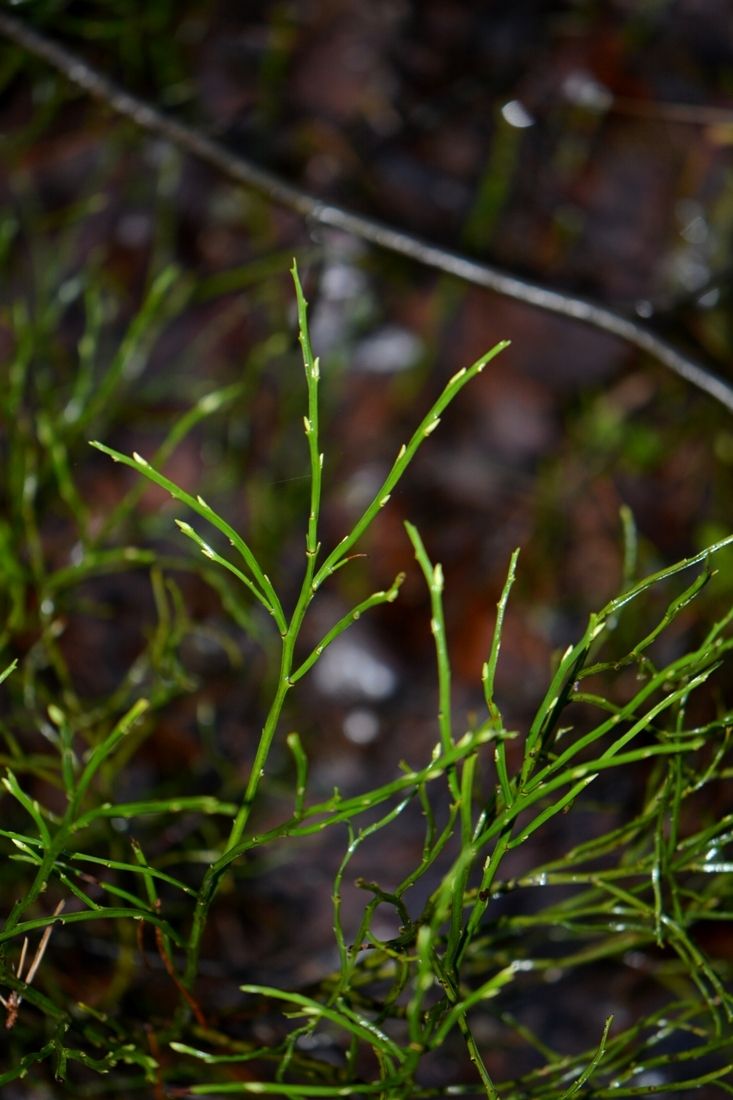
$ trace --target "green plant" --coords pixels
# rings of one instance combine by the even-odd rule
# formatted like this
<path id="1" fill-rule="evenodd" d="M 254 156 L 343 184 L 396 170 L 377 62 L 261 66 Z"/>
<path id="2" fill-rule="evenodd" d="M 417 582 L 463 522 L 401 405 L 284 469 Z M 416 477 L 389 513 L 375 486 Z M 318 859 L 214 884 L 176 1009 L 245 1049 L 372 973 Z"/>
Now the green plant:
<path id="1" fill-rule="evenodd" d="M 272 697 L 242 790 L 193 795 L 179 788 L 132 800 L 115 798 L 115 779 L 144 737 L 155 738 L 154 718 L 171 665 L 159 660 L 145 691 L 122 709 L 109 704 L 92 722 L 63 700 L 47 702 L 56 756 L 7 771 L 5 793 L 26 822 L 0 829 L 21 876 L 1 934 L 4 987 L 23 998 L 11 1065 L 0 1074 L 2 1085 L 26 1075 L 36 1063 L 52 1060 L 56 1079 L 91 1095 L 96 1070 L 126 1094 L 140 1086 L 160 1095 L 227 1095 L 431 1097 L 450 1095 L 567 1100 L 732 1088 L 730 962 L 702 950 L 700 929 L 729 922 L 733 814 L 725 804 L 733 720 L 717 673 L 733 641 L 730 610 L 695 644 L 680 652 L 666 644 L 671 628 L 712 577 L 711 558 L 733 542 L 725 537 L 704 552 L 634 583 L 632 519 L 625 515 L 627 559 L 623 592 L 590 618 L 584 634 L 560 656 L 528 730 L 507 730 L 495 689 L 504 620 L 519 554 L 512 555 L 482 676 L 485 712 L 457 731 L 443 609 L 443 575 L 412 523 L 405 527 L 429 591 L 438 688 L 438 741 L 428 760 L 404 763 L 400 774 L 378 787 L 311 801 L 308 796 L 308 747 L 294 731 L 286 736 L 294 779 L 292 811 L 273 822 L 262 810 L 287 700 L 327 648 L 365 612 L 396 599 L 402 578 L 361 600 L 311 647 L 302 648 L 303 626 L 321 587 L 348 562 L 444 410 L 505 345 L 455 375 L 399 453 L 381 486 L 350 530 L 332 550 L 322 553 L 319 528 L 324 461 L 319 442 L 319 365 L 310 345 L 305 298 L 294 270 L 307 393 L 305 427 L 310 479 L 303 576 L 290 607 L 245 538 L 204 500 L 184 490 L 142 457 L 94 445 L 159 487 L 208 526 L 201 531 L 182 518 L 176 523 L 205 557 L 207 578 L 219 566 L 261 607 L 279 641 Z M 210 987 L 202 994 L 201 951 L 222 896 L 235 890 L 246 906 L 242 874 L 283 849 L 295 860 L 309 837 L 320 838 L 345 829 L 348 841 L 332 885 L 333 927 L 338 964 L 301 989 L 255 982 L 241 986 L 238 1010 L 267 1015 L 267 1037 L 231 1021 Z M 60 983 L 44 994 L 13 971 L 21 938 L 58 925 L 120 928 L 113 982 L 129 990 L 136 962 L 127 932 L 131 923 L 153 929 L 154 947 L 179 1001 L 176 1011 L 143 1020 L 134 1009 L 111 1015 L 84 1003 L 66 1004 Z M 601 1003 L 594 1047 L 558 1051 L 530 1018 L 552 993 L 569 995 L 587 968 L 643 975 L 643 1005 L 636 1016 L 616 1024 Z M 422 818 L 422 850 L 394 881 L 355 880 L 368 899 L 357 922 L 343 914 L 353 866 L 371 844 L 387 844 L 414 811 Z M 682 592 L 672 592 L 661 618 L 630 646 L 620 646 L 625 611 L 697 564 L 703 569 Z M 170 661 L 186 629 L 184 611 L 158 572 L 157 596 L 161 625 L 151 647 Z M 120 825 L 142 831 L 150 818 L 172 839 L 156 860 L 146 842 L 120 843 Z M 555 830 L 558 855 L 537 857 L 536 838 Z M 37 915 L 44 892 L 68 904 L 51 916 Z M 180 840 L 173 822 L 185 816 L 193 826 Z M 59 785 L 40 800 L 47 776 Z M 56 951 L 52 934 L 43 971 Z"/>

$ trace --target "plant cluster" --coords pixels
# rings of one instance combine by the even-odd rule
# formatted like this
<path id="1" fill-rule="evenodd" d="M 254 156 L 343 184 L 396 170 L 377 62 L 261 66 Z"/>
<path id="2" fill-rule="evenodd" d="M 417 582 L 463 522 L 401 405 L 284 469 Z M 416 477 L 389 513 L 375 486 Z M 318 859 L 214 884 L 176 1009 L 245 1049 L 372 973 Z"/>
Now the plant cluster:
<path id="1" fill-rule="evenodd" d="M 397 599 L 402 578 L 360 600 L 310 648 L 303 627 L 324 584 L 350 560 L 449 403 L 502 351 L 503 343 L 453 377 L 398 454 L 380 487 L 346 535 L 329 551 L 321 546 L 321 496 L 328 469 L 319 438 L 319 363 L 310 345 L 305 297 L 293 268 L 307 397 L 304 423 L 310 487 L 302 574 L 295 600 L 286 599 L 247 539 L 214 508 L 160 472 L 171 451 L 196 422 L 226 406 L 230 390 L 204 397 L 152 459 L 93 445 L 169 495 L 180 507 L 179 530 L 204 556 L 200 565 L 146 548 L 108 546 L 93 525 L 68 460 L 68 448 L 93 420 L 164 317 L 170 278 L 161 276 L 101 384 L 92 357 L 102 319 L 90 298 L 75 386 L 60 415 L 29 423 L 22 410 L 32 379 L 32 343 L 22 312 L 16 315 L 16 350 L 6 390 L 9 522 L 0 527 L 7 647 L 38 606 L 39 637 L 23 661 L 6 664 L 3 691 L 19 676 L 28 710 L 42 722 L 48 751 L 28 753 L 20 730 L 3 721 L 4 919 L 0 937 L 9 1055 L 0 1073 L 0 1085 L 52 1071 L 58 1085 L 92 1096 L 103 1073 L 107 1089 L 167 1096 L 403 1097 L 484 1096 L 494 1100 L 548 1100 L 733 1091 L 731 962 L 704 942 L 731 919 L 733 815 L 724 793 L 733 773 L 730 713 L 718 672 L 733 644 L 730 608 L 695 643 L 680 647 L 676 629 L 690 604 L 713 577 L 712 560 L 733 538 L 641 580 L 635 580 L 633 522 L 625 515 L 627 558 L 622 592 L 590 617 L 582 636 L 559 656 L 529 728 L 507 729 L 495 684 L 505 616 L 519 557 L 510 560 L 482 673 L 484 710 L 463 727 L 455 714 L 443 603 L 443 575 L 414 524 L 404 524 L 429 593 L 438 700 L 436 747 L 378 787 L 313 800 L 309 793 L 309 745 L 282 723 L 285 704 L 328 647 L 363 614 Z M 138 797 L 121 780 L 172 698 L 189 688 L 179 648 L 188 628 L 185 605 L 168 573 L 183 568 L 202 570 L 242 632 L 270 624 L 273 690 L 245 780 L 205 794 L 181 785 Z M 240 982 L 235 999 L 215 995 L 201 965 L 214 914 L 227 893 L 247 904 L 247 877 L 276 850 L 293 853 L 335 829 L 347 837 L 330 895 L 336 963 L 305 988 Z M 82 706 L 65 667 L 58 604 L 87 578 L 129 568 L 149 570 L 159 621 L 122 686 L 93 708 Z M 140 984 L 141 959 L 153 953 L 178 1004 L 143 1018 L 134 1005 L 100 1010 L 92 976 L 64 980 L 85 937 L 101 930 L 114 955 L 108 979 L 119 999 Z M 594 1044 L 558 1050 L 532 1021 L 541 1007 L 573 990 L 612 983 L 623 974 L 640 991 L 638 1012 L 602 996 Z M 388 844 L 416 809 L 424 829 L 420 858 L 387 881 L 355 880 L 366 899 L 357 922 L 345 916 L 343 900 L 363 846 Z M 79 527 L 80 548 L 72 564 L 50 566 L 38 534 L 35 493 L 48 477 Z M 275 821 L 262 811 L 273 776 L 273 748 L 284 740 L 290 755 L 292 809 Z M 666 608 L 631 644 L 623 644 L 625 613 L 659 591 L 666 592 Z M 535 843 L 559 826 L 575 840 L 548 860 Z M 103 528 L 107 535 L 140 495 L 132 488 Z M 151 829 L 170 840 L 150 856 Z M 680 591 L 676 578 L 697 565 L 696 577 Z M 28 552 L 18 553 L 12 535 L 22 528 Z"/>

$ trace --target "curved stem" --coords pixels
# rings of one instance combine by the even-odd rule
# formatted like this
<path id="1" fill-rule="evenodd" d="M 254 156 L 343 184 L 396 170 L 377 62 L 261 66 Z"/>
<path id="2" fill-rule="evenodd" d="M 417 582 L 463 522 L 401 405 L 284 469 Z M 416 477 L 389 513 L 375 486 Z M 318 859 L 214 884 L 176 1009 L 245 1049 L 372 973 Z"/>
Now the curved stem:
<path id="1" fill-rule="evenodd" d="M 47 62 L 68 79 L 123 117 L 216 168 L 229 178 L 316 223 L 342 231 L 427 266 L 543 310 L 586 324 L 631 344 L 733 412 L 733 386 L 690 355 L 661 337 L 647 324 L 601 304 L 517 275 L 496 265 L 480 262 L 426 241 L 387 224 L 325 202 L 230 150 L 198 131 L 164 115 L 148 103 L 123 90 L 78 56 L 12 16 L 0 11 L 0 32 L 15 44 Z"/>
<path id="2" fill-rule="evenodd" d="M 266 764 L 279 723 L 285 699 L 293 684 L 291 677 L 293 669 L 295 645 L 311 598 L 315 556 L 309 553 L 299 599 L 283 639 L 278 685 L 264 724 L 243 797 L 224 850 L 218 860 L 209 867 L 204 877 L 197 899 L 188 946 L 183 982 L 190 989 L 196 977 L 201 941 L 207 922 L 209 910 L 217 893 L 222 876 L 235 858 L 232 854 L 242 840 L 264 773 Z"/>

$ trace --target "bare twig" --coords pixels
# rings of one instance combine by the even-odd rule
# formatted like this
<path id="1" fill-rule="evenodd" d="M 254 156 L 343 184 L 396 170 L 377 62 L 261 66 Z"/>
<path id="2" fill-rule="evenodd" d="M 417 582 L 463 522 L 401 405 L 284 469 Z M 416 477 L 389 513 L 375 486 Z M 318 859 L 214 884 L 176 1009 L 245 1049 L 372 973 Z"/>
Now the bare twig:
<path id="1" fill-rule="evenodd" d="M 23 975 L 28 945 L 28 938 L 24 938 L 18 963 L 15 974 L 18 981 L 23 981 L 27 987 L 32 983 L 43 959 L 55 922 L 53 921 L 45 927 L 34 956 L 30 964 L 27 974 Z M 0 1002 L 7 1011 L 5 1028 L 9 1030 L 13 1028 L 17 1020 L 22 1000 L 22 994 L 14 988 L 6 999 L 0 995 Z M 65 902 L 63 898 L 57 905 L 54 911 L 53 918 L 58 917 L 64 908 Z"/>
<path id="2" fill-rule="evenodd" d="M 637 98 L 614 96 L 608 109 L 619 114 L 683 124 L 710 127 L 723 127 L 730 128 L 733 124 L 733 108 L 713 105 L 641 100 Z"/>
<path id="3" fill-rule="evenodd" d="M 79 57 L 7 13 L 0 12 L 0 33 L 62 73 L 67 79 L 143 129 L 162 138 L 211 165 L 235 181 L 321 225 L 333 227 L 422 264 L 548 312 L 578 321 L 621 339 L 644 352 L 733 412 L 733 386 L 676 346 L 656 334 L 650 326 L 589 299 L 567 294 L 499 268 L 442 248 L 393 227 L 323 201 L 235 153 L 200 132 L 162 114 L 150 104 L 121 89 Z"/>
<path id="4" fill-rule="evenodd" d="M 183 984 L 176 971 L 172 960 L 166 946 L 164 933 L 160 927 L 156 925 L 154 929 L 157 949 L 166 971 L 182 997 L 187 1002 L 200 1026 L 205 1027 L 209 1026 L 201 1008 L 190 990 Z M 160 913 L 161 906 L 158 900 L 155 908 Z"/>

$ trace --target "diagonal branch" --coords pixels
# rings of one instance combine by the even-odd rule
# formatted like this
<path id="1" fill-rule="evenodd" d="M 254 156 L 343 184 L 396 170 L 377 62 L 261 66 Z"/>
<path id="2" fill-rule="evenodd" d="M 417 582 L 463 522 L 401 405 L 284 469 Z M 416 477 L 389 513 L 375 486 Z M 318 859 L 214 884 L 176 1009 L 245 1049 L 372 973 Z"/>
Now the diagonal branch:
<path id="1" fill-rule="evenodd" d="M 559 291 L 420 239 L 394 227 L 321 200 L 224 147 L 202 133 L 167 116 L 154 107 L 114 84 L 79 57 L 5 12 L 0 12 L 0 33 L 25 50 L 50 64 L 68 79 L 120 115 L 221 171 L 224 175 L 319 224 L 338 229 L 424 265 L 546 311 L 580 322 L 623 340 L 647 354 L 733 412 L 733 386 L 685 352 L 658 335 L 650 326 L 594 301 Z"/>

